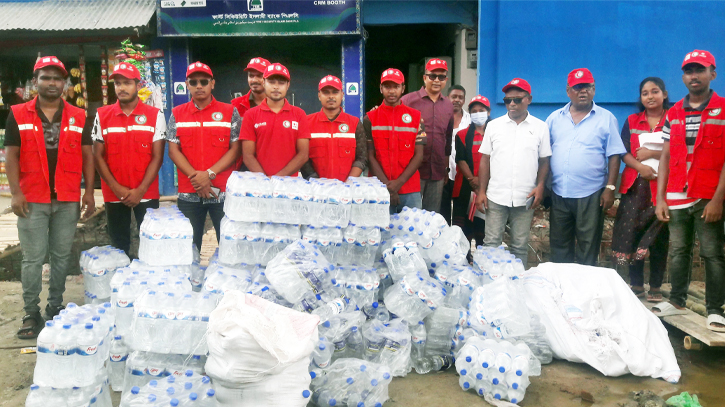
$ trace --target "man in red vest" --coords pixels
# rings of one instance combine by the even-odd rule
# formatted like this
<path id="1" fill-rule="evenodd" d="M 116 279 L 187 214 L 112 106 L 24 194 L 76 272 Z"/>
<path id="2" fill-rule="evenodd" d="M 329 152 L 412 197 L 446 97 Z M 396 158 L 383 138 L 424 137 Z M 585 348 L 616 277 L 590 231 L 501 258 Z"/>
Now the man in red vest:
<path id="1" fill-rule="evenodd" d="M 343 96 L 341 80 L 335 76 L 329 75 L 321 79 L 318 88 L 318 98 L 322 104 L 321 111 L 308 115 L 307 119 L 311 137 L 310 142 L 309 159 L 302 169 L 302 176 L 318 178 L 338 179 L 344 182 L 350 176 L 359 177 L 365 168 L 367 159 L 367 146 L 364 132 L 357 118 L 342 111 L 341 104 Z"/>
<path id="2" fill-rule="evenodd" d="M 370 175 L 376 177 L 386 184 L 391 196 L 390 214 L 401 212 L 403 207 L 422 208 L 419 167 L 423 160 L 424 146 L 426 142 L 425 134 L 421 130 L 421 112 L 401 104 L 400 99 L 405 88 L 403 75 L 399 70 L 391 68 L 382 72 L 380 90 L 384 98 L 383 104 L 368 113 L 362 121 L 367 140 Z"/>
<path id="3" fill-rule="evenodd" d="M 310 133 L 308 129 L 306 114 L 301 108 L 289 104 L 286 97 L 290 82 L 290 74 L 286 67 L 278 63 L 274 63 L 269 66 L 264 74 L 264 82 L 266 97 L 262 104 L 249 110 L 244 116 L 240 138 L 243 145 L 243 161 L 249 171 L 263 173 L 269 176 L 277 175 L 282 176 L 296 176 L 303 165 L 308 159 Z"/>
<path id="4" fill-rule="evenodd" d="M 670 315 L 683 312 L 689 287 L 695 231 L 700 241 L 700 256 L 705 262 L 706 284 L 705 302 L 708 315 L 706 325 L 708 329 L 719 332 L 725 332 L 725 319 L 722 307 L 725 302 L 725 235 L 722 218 L 725 189 L 725 100 L 710 89 L 710 82 L 716 78 L 714 55 L 707 51 L 697 50 L 687 53 L 682 64 L 683 81 L 690 93 L 668 110 L 663 131 L 664 143 L 659 165 L 656 214 L 659 220 L 669 224 L 671 248 L 670 273 L 672 288 L 669 301 L 657 304 L 652 310 L 662 315 Z"/>
<path id="5" fill-rule="evenodd" d="M 102 179 L 102 186 L 107 218 L 107 226 L 112 245 L 129 253 L 130 247 L 130 235 L 131 213 L 133 213 L 138 227 L 142 224 L 147 208 L 159 208 L 158 172 L 162 163 L 165 142 L 164 137 L 166 129 L 165 118 L 159 109 L 140 102 L 137 91 L 141 89 L 140 80 L 140 73 L 134 65 L 123 62 L 115 66 L 110 78 L 114 80 L 114 87 L 118 100 L 116 104 L 99 108 L 93 126 L 94 154 L 96 167 Z"/>
<path id="6" fill-rule="evenodd" d="M 12 196 L 11 206 L 18 219 L 17 227 L 22 253 L 22 283 L 25 314 L 22 327 L 16 335 L 21 339 L 36 338 L 44 322 L 40 312 L 39 297 L 42 287 L 42 269 L 45 257 L 49 254 L 51 269 L 48 300 L 44 315 L 49 320 L 64 308 L 62 304 L 66 274 L 77 259 L 71 253 L 77 223 L 82 209 L 86 218 L 95 211 L 93 188 L 95 174 L 90 134 L 84 135 L 85 111 L 69 104 L 61 99 L 67 72 L 61 61 L 53 56 L 40 57 L 34 67 L 33 81 L 38 90 L 38 96 L 30 102 L 13 106 L 6 123 L 6 170 Z M 81 200 L 81 187 L 82 175 L 85 180 L 85 192 Z"/>
<path id="7" fill-rule="evenodd" d="M 261 104 L 266 97 L 264 86 L 264 80 L 263 75 L 267 68 L 271 63 L 267 60 L 261 57 L 257 57 L 251 59 L 244 70 L 247 72 L 247 78 L 250 89 L 248 93 L 243 96 L 232 99 L 231 103 L 237 110 L 242 118 L 248 109 L 250 109 Z"/>
<path id="8" fill-rule="evenodd" d="M 233 165 L 239 156 L 240 149 L 239 136 L 241 117 L 235 108 L 229 104 L 218 102 L 212 95 L 215 84 L 212 72 L 208 65 L 196 61 L 187 68 L 187 85 L 193 100 L 174 108 L 167 129 L 166 139 L 169 143 L 169 156 L 178 168 L 178 208 L 191 222 L 194 232 L 194 242 L 200 251 L 204 230 L 204 226 L 208 212 L 214 226 L 218 241 L 220 236 L 220 222 L 224 216 L 223 203 L 227 180 L 234 169 Z"/>

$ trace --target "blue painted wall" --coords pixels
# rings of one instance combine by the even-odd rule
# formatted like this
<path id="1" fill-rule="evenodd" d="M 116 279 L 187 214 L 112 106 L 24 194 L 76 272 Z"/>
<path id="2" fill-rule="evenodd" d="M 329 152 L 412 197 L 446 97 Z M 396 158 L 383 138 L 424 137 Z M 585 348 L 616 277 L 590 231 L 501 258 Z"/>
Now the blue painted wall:
<path id="1" fill-rule="evenodd" d="M 721 64 L 725 63 L 725 36 L 722 32 L 722 23 L 725 18 L 725 2 L 655 1 L 481 1 L 479 3 L 479 92 L 497 102 L 492 112 L 495 117 L 505 114 L 501 89 L 512 77 L 523 77 L 531 83 L 534 102 L 530 109 L 532 114 L 542 119 L 569 101 L 565 92 L 567 73 L 576 68 L 586 67 L 591 70 L 597 83 L 595 101 L 614 113 L 621 124 L 628 115 L 636 111 L 633 103 L 637 100 L 639 82 L 647 76 L 658 76 L 664 79 L 673 102 L 682 98 L 687 92 L 681 80 L 681 64 L 685 54 L 697 48 L 712 52 Z M 725 94 L 724 78 L 713 82 L 713 88 Z"/>

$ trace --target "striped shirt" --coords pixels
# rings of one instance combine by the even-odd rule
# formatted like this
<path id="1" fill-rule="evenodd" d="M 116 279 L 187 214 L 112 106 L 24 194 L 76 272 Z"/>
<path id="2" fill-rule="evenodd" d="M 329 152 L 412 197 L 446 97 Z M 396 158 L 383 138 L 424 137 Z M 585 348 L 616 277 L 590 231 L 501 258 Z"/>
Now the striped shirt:
<path id="1" fill-rule="evenodd" d="M 692 108 L 689 102 L 689 94 L 683 99 L 683 106 L 686 116 L 685 123 L 686 135 L 685 142 L 687 147 L 686 166 L 688 173 L 690 169 L 693 161 L 694 148 L 701 123 L 702 113 L 709 103 L 712 92 L 711 90 L 710 96 L 696 108 Z M 687 197 L 687 184 L 685 184 L 684 192 L 667 192 L 667 202 L 670 209 L 684 209 L 695 205 L 700 199 Z M 663 139 L 669 142 L 670 138 L 670 124 L 668 118 L 662 130 L 664 133 Z"/>

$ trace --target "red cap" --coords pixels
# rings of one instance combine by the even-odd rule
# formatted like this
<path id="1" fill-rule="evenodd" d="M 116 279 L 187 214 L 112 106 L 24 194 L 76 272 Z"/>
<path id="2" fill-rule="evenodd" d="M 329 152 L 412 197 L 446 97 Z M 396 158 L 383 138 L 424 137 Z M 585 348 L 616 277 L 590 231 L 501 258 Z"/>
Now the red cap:
<path id="1" fill-rule="evenodd" d="M 265 79 L 271 76 L 278 75 L 284 77 L 289 81 L 290 80 L 290 76 L 289 72 L 287 68 L 281 64 L 277 63 L 272 63 L 274 64 L 269 65 L 264 72 L 263 76 Z"/>
<path id="2" fill-rule="evenodd" d="M 381 76 L 381 84 L 387 81 L 390 81 L 401 85 L 404 81 L 404 77 L 401 71 L 397 69 L 393 68 L 389 68 L 384 71 Z"/>
<path id="3" fill-rule="evenodd" d="M 213 75 L 211 70 L 209 66 L 205 64 L 198 61 L 189 65 L 187 69 L 186 76 L 187 78 L 194 73 L 195 73 L 199 72 L 204 73 L 212 77 L 213 79 Z"/>
<path id="4" fill-rule="evenodd" d="M 571 87 L 580 84 L 589 84 L 594 83 L 594 79 L 592 73 L 588 69 L 584 68 L 579 68 L 572 71 L 568 74 L 567 81 L 567 86 Z"/>
<path id="5" fill-rule="evenodd" d="M 447 61 L 435 58 L 431 58 L 426 64 L 425 68 L 426 70 L 431 72 L 435 70 L 444 70 L 448 71 Z"/>
<path id="6" fill-rule="evenodd" d="M 122 62 L 114 66 L 113 71 L 109 77 L 112 78 L 117 75 L 130 79 L 142 80 L 140 74 L 137 68 L 133 64 Z"/>
<path id="7" fill-rule="evenodd" d="M 259 72 L 264 73 L 269 65 L 272 63 L 266 59 L 259 57 L 255 58 L 252 58 L 248 64 L 244 71 L 254 70 Z"/>
<path id="8" fill-rule="evenodd" d="M 695 50 L 687 54 L 686 54 L 682 64 L 682 69 L 688 64 L 694 63 L 699 64 L 705 67 L 711 66 L 715 67 L 716 65 L 714 56 L 710 52 L 701 50 Z"/>
<path id="9" fill-rule="evenodd" d="M 46 56 L 38 59 L 35 64 L 33 70 L 34 72 L 38 70 L 46 67 L 53 66 L 59 68 L 63 72 L 64 76 L 69 75 L 63 64 L 57 57 L 53 56 Z"/>
<path id="10" fill-rule="evenodd" d="M 480 103 L 484 105 L 490 109 L 490 103 L 488 99 L 487 98 L 480 95 L 478 95 L 471 99 L 471 100 L 468 105 L 469 109 L 473 103 Z"/>
<path id="11" fill-rule="evenodd" d="M 322 90 L 325 87 L 332 87 L 339 90 L 342 90 L 342 83 L 340 79 L 334 76 L 330 75 L 327 76 L 321 79 L 318 86 L 318 90 Z"/>
<path id="12" fill-rule="evenodd" d="M 525 80 L 520 78 L 514 78 L 502 88 L 503 93 L 507 92 L 510 88 L 518 88 L 531 94 L 531 87 L 529 83 Z"/>

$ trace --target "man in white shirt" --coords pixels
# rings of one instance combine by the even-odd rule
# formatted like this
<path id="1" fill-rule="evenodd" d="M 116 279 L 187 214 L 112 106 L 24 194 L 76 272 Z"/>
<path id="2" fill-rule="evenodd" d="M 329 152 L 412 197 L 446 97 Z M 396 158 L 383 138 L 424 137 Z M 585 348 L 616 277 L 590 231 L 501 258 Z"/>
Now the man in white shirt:
<path id="1" fill-rule="evenodd" d="M 449 158 L 448 175 L 449 179 L 444 186 L 442 195 L 440 212 L 450 226 L 452 223 L 452 210 L 453 188 L 456 172 L 456 162 L 455 139 L 458 132 L 463 129 L 467 129 L 471 123 L 470 114 L 463 109 L 466 92 L 464 87 L 460 85 L 453 85 L 448 91 L 448 96 L 453 105 L 454 115 L 454 127 L 451 154 Z"/>
<path id="2" fill-rule="evenodd" d="M 527 266 L 527 245 L 535 207 L 542 201 L 544 194 L 544 183 L 549 171 L 549 159 L 551 152 L 549 129 L 545 122 L 529 114 L 527 109 L 532 100 L 530 84 L 523 79 L 515 78 L 502 89 L 505 94 L 504 101 L 508 113 L 488 123 L 485 136 L 479 150 L 483 155 L 480 162 L 479 177 L 480 187 L 476 203 L 480 210 L 486 212 L 486 232 L 484 246 L 495 247 L 501 245 L 506 225 L 510 225 L 510 251 Z"/>

